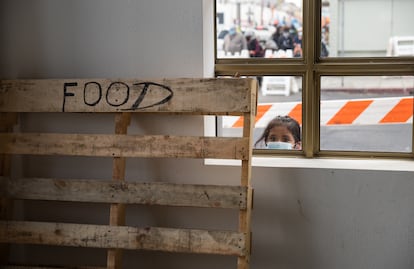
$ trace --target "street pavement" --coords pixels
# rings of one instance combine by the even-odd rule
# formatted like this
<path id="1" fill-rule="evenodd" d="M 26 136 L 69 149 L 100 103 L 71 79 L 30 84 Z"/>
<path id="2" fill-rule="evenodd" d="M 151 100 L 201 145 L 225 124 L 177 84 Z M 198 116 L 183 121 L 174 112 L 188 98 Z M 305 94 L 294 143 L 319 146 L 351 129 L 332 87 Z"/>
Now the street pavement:
<path id="1" fill-rule="evenodd" d="M 349 99 L 372 98 L 407 96 L 414 96 L 414 77 L 389 77 L 385 76 L 371 77 L 359 77 L 354 76 L 350 77 L 322 77 L 321 84 L 321 100 L 338 100 Z M 268 95 L 264 96 L 261 89 L 259 90 L 258 103 L 264 103 L 283 102 L 302 101 L 302 79 L 299 77 L 295 77 L 295 81 L 298 87 L 298 92 L 291 92 L 290 96 L 278 95 Z"/>

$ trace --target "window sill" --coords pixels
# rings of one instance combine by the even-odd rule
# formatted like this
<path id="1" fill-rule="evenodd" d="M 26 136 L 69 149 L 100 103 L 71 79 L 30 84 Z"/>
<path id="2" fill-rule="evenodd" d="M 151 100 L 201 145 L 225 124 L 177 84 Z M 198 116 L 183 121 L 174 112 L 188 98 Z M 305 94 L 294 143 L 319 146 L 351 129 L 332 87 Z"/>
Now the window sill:
<path id="1" fill-rule="evenodd" d="M 295 157 L 253 157 L 252 162 L 252 167 L 264 167 L 287 168 L 306 168 L 329 169 L 338 169 L 361 170 L 392 171 L 414 171 L 414 160 L 403 160 L 381 159 L 349 159 L 317 158 L 307 159 L 309 158 Z M 242 161 L 237 160 L 209 159 L 205 159 L 205 165 L 239 166 Z"/>

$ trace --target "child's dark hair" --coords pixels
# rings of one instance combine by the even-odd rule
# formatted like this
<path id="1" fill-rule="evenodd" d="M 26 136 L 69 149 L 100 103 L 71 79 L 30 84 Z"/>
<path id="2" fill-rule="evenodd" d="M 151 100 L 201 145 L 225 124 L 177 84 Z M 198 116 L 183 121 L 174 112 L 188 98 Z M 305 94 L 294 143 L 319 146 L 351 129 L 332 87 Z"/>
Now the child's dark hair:
<path id="1" fill-rule="evenodd" d="M 270 130 L 276 126 L 286 126 L 286 127 L 292 134 L 296 143 L 300 142 L 301 140 L 301 131 L 299 123 L 293 118 L 289 116 L 278 116 L 274 118 L 267 124 L 267 125 L 263 133 L 257 141 L 256 140 L 255 146 L 260 142 L 264 140 L 266 141 L 269 134 Z"/>

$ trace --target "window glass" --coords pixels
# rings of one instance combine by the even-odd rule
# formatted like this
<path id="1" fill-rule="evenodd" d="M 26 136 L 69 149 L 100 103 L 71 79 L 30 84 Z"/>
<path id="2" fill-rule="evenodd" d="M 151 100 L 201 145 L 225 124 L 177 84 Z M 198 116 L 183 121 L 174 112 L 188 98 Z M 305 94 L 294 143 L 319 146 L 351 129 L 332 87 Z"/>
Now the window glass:
<path id="1" fill-rule="evenodd" d="M 258 113 L 254 133 L 256 153 L 276 153 L 272 150 L 260 150 L 269 148 L 282 149 L 291 148 L 286 144 L 267 145 L 269 140 L 261 139 L 268 123 L 277 116 L 283 117 L 289 116 L 295 120 L 304 131 L 306 140 L 301 153 L 312 158 L 315 154 L 331 156 L 332 152 L 348 152 L 368 152 L 372 156 L 407 156 L 399 153 L 413 153 L 413 107 L 414 75 L 406 72 L 412 69 L 412 62 L 400 57 L 414 57 L 414 17 L 411 13 L 414 9 L 414 0 L 319 0 L 307 2 L 300 0 L 278 0 L 273 1 L 251 0 L 247 1 L 233 0 L 216 0 L 216 55 L 218 59 L 239 58 L 266 58 L 261 61 L 215 61 L 215 76 L 234 74 L 242 76 L 254 74 L 259 75 L 260 88 Z M 241 137 L 240 118 L 224 117 L 218 119 L 217 135 L 225 135 L 238 133 Z M 234 52 L 224 48 L 224 43 L 233 31 L 242 43 Z M 321 49 L 316 54 L 313 50 L 310 54 L 302 54 L 302 32 L 303 26 L 314 34 L 305 36 L 310 45 L 308 49 Z M 255 51 L 243 50 L 243 44 L 250 36 L 255 37 L 262 50 L 257 55 Z M 278 38 L 271 40 L 277 33 L 279 28 L 279 39 L 283 40 L 283 30 L 287 30 L 285 38 L 293 37 L 293 47 L 284 50 Z M 349 75 L 350 66 L 359 65 L 362 61 L 364 65 L 361 70 L 370 76 Z M 321 10 L 321 29 L 309 29 L 314 26 L 314 18 L 318 18 L 319 12 L 312 11 L 313 3 Z M 336 57 L 334 65 L 313 59 L 318 54 L 322 57 Z M 302 57 L 304 61 L 265 61 L 271 58 L 293 58 Z M 383 62 L 370 59 L 376 57 L 388 57 L 391 64 L 385 66 Z M 306 84 L 306 98 L 302 98 L 302 81 L 304 77 L 309 78 Z M 302 123 L 302 100 L 309 102 L 304 105 L 308 114 Z M 374 75 L 376 70 L 389 70 L 389 76 L 382 71 L 381 75 Z M 320 97 L 320 107 L 314 105 L 314 96 Z M 313 128 L 316 124 L 320 126 L 319 132 L 314 133 Z M 295 76 L 284 75 L 294 68 Z M 308 21 L 303 21 L 304 10 L 306 12 Z M 321 42 L 321 46 L 312 46 L 316 42 Z M 271 140 L 280 140 L 275 134 Z M 301 127 L 308 124 L 310 128 Z M 290 85 L 287 91 L 285 85 Z"/>
<path id="2" fill-rule="evenodd" d="M 392 152 L 412 153 L 413 115 L 414 76 L 323 76 L 321 80 L 320 125 L 320 150 L 353 151 Z"/>
<path id="3" fill-rule="evenodd" d="M 414 56 L 414 18 L 413 14 L 414 8 L 414 1 L 408 0 L 322 0 L 322 19 L 321 23 L 322 27 L 321 54 L 322 57 L 383 57 L 390 56 L 394 57 L 405 56 Z"/>
<path id="4" fill-rule="evenodd" d="M 258 109 L 255 123 L 254 134 L 254 148 L 259 149 L 288 149 L 301 150 L 302 140 L 301 132 L 302 126 L 302 78 L 294 76 L 266 76 L 258 78 L 260 82 L 260 89 L 258 99 Z M 243 124 L 242 117 L 225 116 L 218 119 L 219 127 L 219 136 L 242 136 L 241 128 Z"/>
<path id="5" fill-rule="evenodd" d="M 291 57 L 302 57 L 302 0 L 285 0 L 273 1 L 253 0 L 247 1 L 225 0 L 216 0 L 216 38 L 217 58 L 268 58 Z"/>

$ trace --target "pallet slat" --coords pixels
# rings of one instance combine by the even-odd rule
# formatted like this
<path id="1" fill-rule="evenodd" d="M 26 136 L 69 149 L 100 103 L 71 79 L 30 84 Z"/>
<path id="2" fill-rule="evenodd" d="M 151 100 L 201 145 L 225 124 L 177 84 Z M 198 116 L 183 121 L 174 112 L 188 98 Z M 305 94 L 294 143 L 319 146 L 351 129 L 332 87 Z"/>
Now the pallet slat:
<path id="1" fill-rule="evenodd" d="M 226 231 L 213 231 L 190 229 L 183 229 L 161 228 L 154 227 L 146 228 L 139 228 L 124 226 L 114 226 L 60 223 L 34 222 L 12 221 L 0 221 L 0 242 L 4 243 L 27 244 L 35 244 L 80 247 L 101 248 L 115 248 L 135 250 L 153 250 L 173 252 L 236 255 L 243 256 L 245 251 L 244 244 L 244 233 Z"/>
<path id="2" fill-rule="evenodd" d="M 127 111 L 134 112 L 153 112 L 186 113 L 201 115 L 215 114 L 230 115 L 240 115 L 245 112 L 255 109 L 257 84 L 255 80 L 250 78 L 240 79 L 209 78 L 203 79 L 183 78 L 182 79 L 140 80 L 79 79 L 16 80 L 0 80 L 0 112 L 123 112 Z"/>
<path id="3" fill-rule="evenodd" d="M 107 267 L 95 266 L 65 266 L 67 267 L 61 266 L 51 266 L 31 265 L 2 265 L 1 268 L 4 269 L 66 269 L 64 268 L 73 269 L 107 269 Z"/>
<path id="4" fill-rule="evenodd" d="M 110 210 L 109 225 L 116 226 L 124 226 L 126 218 L 125 211 L 125 204 L 118 203 L 110 205 Z M 126 158 L 120 157 L 113 157 L 113 165 L 112 180 L 118 182 L 120 181 L 125 182 Z M 125 113 L 116 113 L 115 118 L 115 134 L 127 134 L 128 128 L 130 124 L 131 120 L 131 113 L 123 112 Z M 107 252 L 107 269 L 113 269 L 122 268 L 122 251 L 119 249 L 109 249 Z"/>
<path id="5" fill-rule="evenodd" d="M 250 188 L 251 184 L 252 162 L 252 151 L 250 151 L 247 159 L 242 161 L 241 170 L 241 186 L 250 187 L 247 196 L 247 205 L 246 210 L 239 210 L 239 231 L 245 233 L 246 251 L 246 255 L 238 257 L 238 269 L 248 269 L 250 262 L 251 240 L 251 217 L 253 205 L 253 190 Z M 243 129 L 243 137 L 253 137 L 254 119 L 253 115 L 250 113 L 246 113 L 244 116 Z M 250 143 L 249 148 L 252 148 L 252 139 L 249 139 Z"/>
<path id="6" fill-rule="evenodd" d="M 246 159 L 249 155 L 248 138 L 208 137 L 155 135 L 150 136 L 124 135 L 84 134 L 62 134 L 40 133 L 0 133 L 0 153 L 9 154 L 57 155 L 86 156 L 109 157 L 154 157 L 177 158 L 212 158 L 235 159 Z"/>
<path id="7" fill-rule="evenodd" d="M 17 113 L 0 113 L 0 132 L 13 132 L 13 127 L 18 121 L 18 117 Z M 13 201 L 8 199 L 4 196 L 0 196 L 0 220 L 6 220 L 11 218 L 13 209 Z M 10 176 L 11 172 L 11 156 L 4 154 L 0 154 L 0 176 Z M 6 244 L 0 244 L 0 264 L 5 264 L 7 263 L 10 250 L 9 246 Z"/>
<path id="8" fill-rule="evenodd" d="M 12 178 L 0 177 L 0 195 L 12 199 L 43 200 L 80 202 L 107 203 L 135 204 L 158 205 L 184 206 L 197 207 L 207 207 L 237 209 L 245 209 L 246 205 L 247 187 L 238 186 L 206 185 L 182 184 L 177 184 L 157 182 L 149 183 L 108 181 L 64 179 L 36 178 Z"/>

